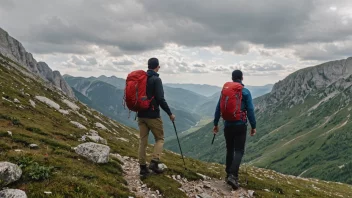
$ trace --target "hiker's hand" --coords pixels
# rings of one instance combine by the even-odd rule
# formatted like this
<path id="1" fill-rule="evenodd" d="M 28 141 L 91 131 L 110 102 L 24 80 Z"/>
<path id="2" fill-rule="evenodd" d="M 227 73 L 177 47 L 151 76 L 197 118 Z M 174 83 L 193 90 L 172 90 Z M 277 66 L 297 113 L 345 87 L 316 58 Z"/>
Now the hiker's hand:
<path id="1" fill-rule="evenodd" d="M 174 122 L 176 117 L 173 113 L 172 115 L 169 116 L 171 121 Z"/>
<path id="2" fill-rule="evenodd" d="M 214 126 L 213 131 L 214 134 L 217 134 L 219 131 L 219 127 L 218 126 Z"/>
<path id="3" fill-rule="evenodd" d="M 250 136 L 254 136 L 256 133 L 256 129 L 251 129 Z"/>

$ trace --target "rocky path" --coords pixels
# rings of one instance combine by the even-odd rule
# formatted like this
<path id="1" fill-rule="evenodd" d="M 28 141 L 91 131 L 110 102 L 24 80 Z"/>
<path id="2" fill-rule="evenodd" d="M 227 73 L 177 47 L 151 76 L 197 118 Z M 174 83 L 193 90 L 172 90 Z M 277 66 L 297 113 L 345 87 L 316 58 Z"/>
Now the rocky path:
<path id="1" fill-rule="evenodd" d="M 160 193 L 159 191 L 154 191 L 147 187 L 147 185 L 143 183 L 140 179 L 139 170 L 139 165 L 137 160 L 132 158 L 126 157 L 122 157 L 117 154 L 112 154 L 125 164 L 122 166 L 124 173 L 124 179 L 127 181 L 129 190 L 135 194 L 137 198 L 152 198 L 163 197 Z"/>
<path id="2" fill-rule="evenodd" d="M 172 178 L 182 184 L 181 190 L 186 193 L 188 197 L 195 198 L 250 198 L 254 197 L 252 191 L 248 191 L 242 188 L 236 191 L 232 191 L 232 188 L 227 185 L 223 180 L 213 179 L 215 178 L 204 177 L 204 180 L 192 181 L 187 181 L 187 179 L 180 176 L 173 175 L 168 177 Z M 159 191 L 155 191 L 151 190 L 148 186 L 141 181 L 139 175 L 139 165 L 137 160 L 127 157 L 122 157 L 117 154 L 112 154 L 124 163 L 123 167 L 125 180 L 128 182 L 128 187 L 131 192 L 135 193 L 136 197 L 141 198 L 152 198 L 163 197 Z"/>

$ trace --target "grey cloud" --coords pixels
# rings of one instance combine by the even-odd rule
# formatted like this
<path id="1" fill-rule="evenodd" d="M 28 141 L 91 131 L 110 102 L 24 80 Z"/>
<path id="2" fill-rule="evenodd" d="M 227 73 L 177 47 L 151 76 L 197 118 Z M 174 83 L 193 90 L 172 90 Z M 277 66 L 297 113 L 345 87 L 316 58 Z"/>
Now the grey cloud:
<path id="1" fill-rule="evenodd" d="M 81 66 L 77 68 L 79 69 L 77 70 L 85 72 L 86 71 L 93 71 L 93 69 L 94 68 L 85 66 Z"/>
<path id="2" fill-rule="evenodd" d="M 267 61 L 265 62 L 240 62 L 240 64 L 241 68 L 245 71 L 253 72 L 270 72 L 282 70 L 285 70 L 285 67 L 282 65 L 278 63 L 271 61 Z"/>
<path id="3" fill-rule="evenodd" d="M 76 56 L 72 56 L 71 59 L 71 61 L 73 64 L 81 66 L 81 65 L 90 66 L 95 65 L 97 64 L 97 60 L 93 57 L 89 57 L 85 58 Z"/>
<path id="4" fill-rule="evenodd" d="M 205 68 L 207 66 L 204 64 L 193 64 L 193 67 L 201 68 Z"/>
<path id="5" fill-rule="evenodd" d="M 163 48 L 166 43 L 174 43 L 187 46 L 218 46 L 227 51 L 232 51 L 238 54 L 245 54 L 249 52 L 252 44 L 261 45 L 267 48 L 284 48 L 311 43 L 320 43 L 341 42 L 347 40 L 352 33 L 350 26 L 352 19 L 338 10 L 351 5 L 347 0 L 335 1 L 334 5 L 338 8 L 337 12 L 328 11 L 332 1 L 298 0 L 287 0 L 283 1 L 271 0 L 265 1 L 225 0 L 216 2 L 209 0 L 196 0 L 192 1 L 184 0 L 126 0 L 116 1 L 106 0 L 76 1 L 66 0 L 51 2 L 40 0 L 35 4 L 31 2 L 16 0 L 12 1 L 0 0 L 2 2 L 16 2 L 11 11 L 4 10 L 0 15 L 0 23 L 9 28 L 14 36 L 30 44 L 28 50 L 38 53 L 74 53 L 87 54 L 92 52 L 89 46 L 98 46 L 106 51 L 112 56 L 128 55 Z M 337 48 L 331 48 L 330 54 L 341 53 Z M 316 58 L 316 56 L 307 56 L 303 54 L 295 53 L 303 58 Z"/>
<path id="6" fill-rule="evenodd" d="M 295 51 L 294 53 L 303 60 L 313 60 L 326 61 L 336 59 L 338 59 L 342 57 L 349 57 L 351 56 L 352 48 L 352 41 L 345 41 L 347 42 L 326 43 L 303 45 L 294 47 Z M 335 53 L 330 53 L 333 52 Z"/>
<path id="7" fill-rule="evenodd" d="M 129 72 L 130 70 L 130 68 L 128 67 L 118 66 L 112 65 L 106 64 L 108 65 L 101 65 L 100 64 L 99 69 L 107 71 L 118 72 Z"/>
<path id="8" fill-rule="evenodd" d="M 217 72 L 229 72 L 231 69 L 229 67 L 221 66 L 215 66 L 211 67 L 211 70 Z"/>
<path id="9" fill-rule="evenodd" d="M 15 5 L 13 1 L 9 0 L 0 0 L 0 6 L 1 4 L 0 9 L 1 10 L 9 10 L 15 7 Z"/>
<path id="10" fill-rule="evenodd" d="M 96 65 L 98 63 L 96 59 L 94 57 L 90 57 L 85 60 L 91 65 Z"/>
<path id="11" fill-rule="evenodd" d="M 163 57 L 158 60 L 163 63 L 162 69 L 161 72 L 166 73 L 172 74 L 179 73 L 209 73 L 209 69 L 206 67 L 204 63 L 190 64 L 189 64 L 185 62 L 184 61 L 172 56 L 167 56 L 169 57 Z"/>
<path id="12" fill-rule="evenodd" d="M 114 61 L 113 64 L 116 65 L 134 65 L 134 62 L 128 60 L 124 60 L 122 61 Z"/>
<path id="13" fill-rule="evenodd" d="M 89 46 L 76 44 L 53 44 L 40 42 L 34 43 L 36 42 L 23 42 L 24 46 L 32 52 L 35 53 L 39 54 L 56 53 L 62 53 L 66 54 L 70 53 L 83 55 L 84 54 L 88 54 L 93 52 L 93 51 Z"/>

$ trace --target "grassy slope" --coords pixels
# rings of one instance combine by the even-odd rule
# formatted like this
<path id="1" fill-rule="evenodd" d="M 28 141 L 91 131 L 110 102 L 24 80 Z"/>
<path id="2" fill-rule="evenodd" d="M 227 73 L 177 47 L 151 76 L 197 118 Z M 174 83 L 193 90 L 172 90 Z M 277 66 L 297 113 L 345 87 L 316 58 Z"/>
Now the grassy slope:
<path id="1" fill-rule="evenodd" d="M 46 88 L 39 82 L 27 78 L 23 78 L 23 74 L 14 69 L 10 70 L 3 66 L 12 64 L 0 57 L 0 82 L 1 96 L 11 101 L 16 98 L 21 101 L 21 105 L 4 100 L 0 101 L 0 161 L 9 161 L 19 165 L 26 166 L 30 168 L 23 168 L 24 172 L 23 176 L 20 180 L 8 187 L 24 189 L 30 197 L 45 197 L 44 191 L 52 191 L 54 197 L 127 197 L 132 194 L 125 185 L 126 183 L 122 175 L 121 163 L 111 158 L 109 164 L 101 165 L 94 164 L 76 154 L 71 148 L 81 144 L 78 139 L 88 131 L 79 129 L 68 123 L 72 120 L 80 122 L 88 128 L 98 130 L 100 135 L 107 140 L 112 152 L 136 158 L 138 145 L 137 131 L 115 122 L 111 123 L 109 119 L 94 111 L 90 110 L 81 104 L 77 103 L 80 107 L 79 113 L 87 117 L 87 121 L 72 112 L 67 117 L 33 98 L 38 95 L 47 97 L 60 105 L 62 109 L 70 109 L 61 100 L 61 96 L 56 92 Z M 163 158 L 170 170 L 163 176 L 148 179 L 147 183 L 154 183 L 153 187 L 158 189 L 168 197 L 185 197 L 184 193 L 177 188 L 164 188 L 167 184 L 158 182 L 159 178 L 166 179 L 168 174 L 178 174 L 190 179 L 200 179 L 196 172 L 220 178 L 222 167 L 215 164 L 213 170 L 207 170 L 208 164 L 192 159 L 187 159 L 189 172 L 183 171 L 181 157 L 166 151 Z M 49 179 L 37 181 L 29 177 L 33 171 L 31 167 L 36 163 L 45 167 L 54 167 Z M 113 131 L 113 133 L 95 129 L 94 124 L 99 121 Z M 39 144 L 39 149 L 35 150 L 28 149 L 31 143 Z M 32 107 L 29 102 L 30 98 L 36 102 L 36 108 Z M 178 186 L 177 181 L 169 181 L 170 185 Z M 129 142 L 121 141 L 116 138 L 126 138 Z M 7 131 L 12 131 L 13 137 L 8 136 Z M 22 88 L 30 96 L 21 93 Z M 100 117 L 103 121 L 97 119 L 96 116 Z M 16 153 L 18 149 L 23 151 Z"/>
<path id="2" fill-rule="evenodd" d="M 28 78 L 24 79 L 22 74 L 15 70 L 9 70 L 3 66 L 10 64 L 0 58 L 0 83 L 1 95 L 11 101 L 15 98 L 21 100 L 21 106 L 2 99 L 0 103 L 0 161 L 9 161 L 23 166 L 23 175 L 20 180 L 8 187 L 22 189 L 27 192 L 28 197 L 46 197 L 44 191 L 53 191 L 53 197 L 127 197 L 132 194 L 126 187 L 122 174 L 121 163 L 111 158 L 108 164 L 94 164 L 77 155 L 71 148 L 81 144 L 77 139 L 88 131 L 75 128 L 69 121 L 77 121 L 90 128 L 94 128 L 94 122 L 100 122 L 107 126 L 113 133 L 99 130 L 100 135 L 107 140 L 112 152 L 136 158 L 138 142 L 135 130 L 115 122 L 113 124 L 105 117 L 94 111 L 90 114 L 85 106 L 81 104 L 79 112 L 87 117 L 87 121 L 71 112 L 69 116 L 64 116 L 55 110 L 36 100 L 36 108 L 32 108 L 28 101 L 38 95 L 45 96 L 55 101 L 64 109 L 69 109 L 61 100 L 59 94 L 43 87 L 42 83 L 37 82 Z M 246 188 L 255 190 L 259 197 L 276 197 L 294 196 L 296 190 L 300 190 L 303 197 L 331 197 L 328 193 L 339 193 L 345 197 L 352 196 L 350 186 L 320 182 L 314 184 L 324 191 L 310 189 L 314 181 L 302 181 L 295 178 L 288 178 L 278 175 L 275 181 L 265 176 L 276 177 L 274 173 L 267 172 L 250 167 L 247 171 L 241 172 L 242 181 L 247 174 L 249 182 Z M 178 189 L 178 182 L 168 179 L 167 175 L 179 174 L 190 179 L 200 179 L 195 173 L 201 173 L 213 177 L 219 178 L 224 176 L 223 167 L 217 164 L 211 164 L 187 158 L 186 160 L 188 171 L 183 170 L 182 161 L 179 156 L 168 152 L 164 152 L 163 159 L 170 170 L 162 176 L 148 178 L 145 182 L 153 188 L 158 189 L 167 197 L 185 197 L 185 194 Z M 48 171 L 51 175 L 46 179 L 37 181 L 30 176 L 34 171 L 33 167 L 35 163 L 45 167 L 53 167 L 53 171 Z M 39 144 L 39 149 L 32 150 L 27 147 L 32 143 Z M 126 138 L 130 142 L 118 141 L 116 137 Z M 13 131 L 13 137 L 7 136 L 7 131 Z M 21 93 L 21 89 L 30 94 L 30 96 Z M 291 185 L 287 185 L 283 181 L 290 181 Z M 96 116 L 100 116 L 103 121 L 97 120 Z M 270 193 L 264 191 L 263 189 L 270 189 Z M 16 149 L 23 150 L 16 153 Z"/>

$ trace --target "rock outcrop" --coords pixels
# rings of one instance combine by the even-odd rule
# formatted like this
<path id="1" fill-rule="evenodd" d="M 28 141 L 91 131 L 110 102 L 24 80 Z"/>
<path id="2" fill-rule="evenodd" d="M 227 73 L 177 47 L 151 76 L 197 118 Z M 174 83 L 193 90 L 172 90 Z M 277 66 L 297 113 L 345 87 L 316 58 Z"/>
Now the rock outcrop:
<path id="1" fill-rule="evenodd" d="M 20 42 L 12 37 L 4 30 L 0 28 L 0 53 L 9 58 L 19 63 L 27 68 L 31 72 L 39 76 L 53 85 L 57 87 L 63 91 L 67 96 L 71 98 L 75 98 L 73 91 L 58 71 L 52 71 L 46 63 L 42 62 L 37 62 L 33 57 L 31 53 L 28 53 Z"/>
<path id="2" fill-rule="evenodd" d="M 346 87 L 350 86 L 350 81 L 347 79 L 350 79 L 352 75 L 352 57 L 346 59 L 328 62 L 317 66 L 313 67 L 306 68 L 293 73 L 283 80 L 282 80 L 275 84 L 271 92 L 271 93 L 258 98 L 256 103 L 256 107 L 259 111 L 263 111 L 268 108 L 272 108 L 272 105 L 277 105 L 284 104 L 288 109 L 298 104 L 302 104 L 307 96 L 315 91 L 328 88 L 329 86 L 333 86 Z"/>

